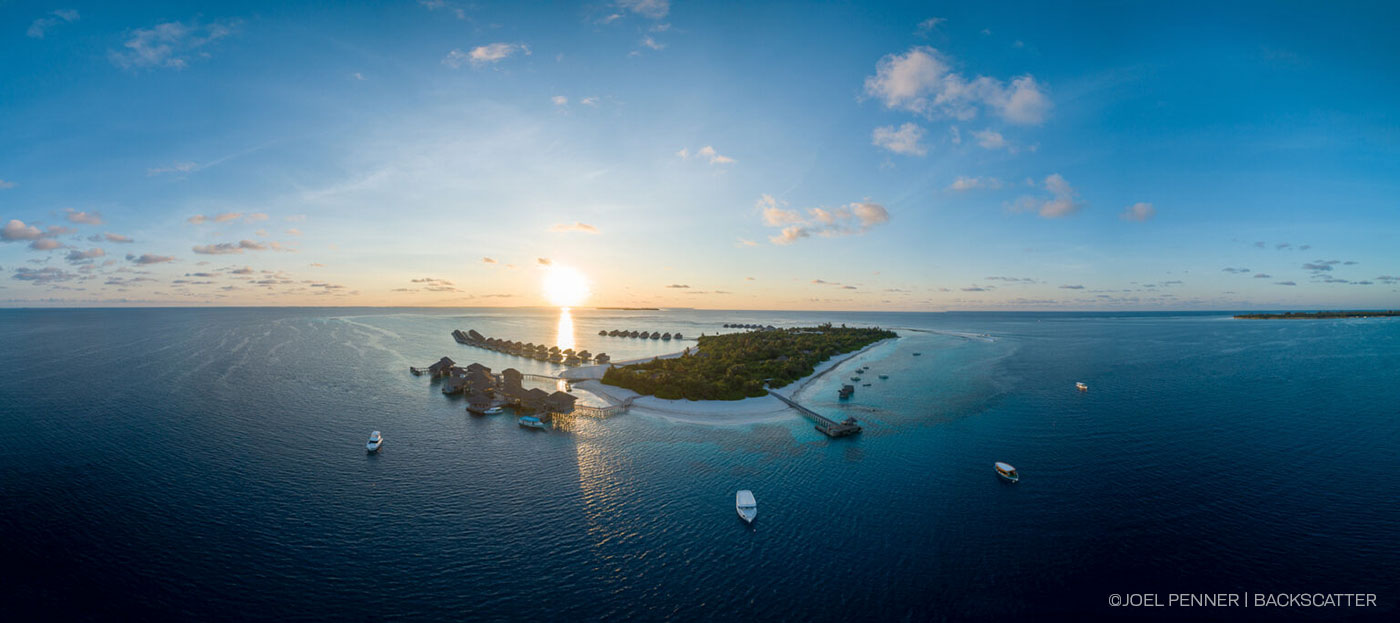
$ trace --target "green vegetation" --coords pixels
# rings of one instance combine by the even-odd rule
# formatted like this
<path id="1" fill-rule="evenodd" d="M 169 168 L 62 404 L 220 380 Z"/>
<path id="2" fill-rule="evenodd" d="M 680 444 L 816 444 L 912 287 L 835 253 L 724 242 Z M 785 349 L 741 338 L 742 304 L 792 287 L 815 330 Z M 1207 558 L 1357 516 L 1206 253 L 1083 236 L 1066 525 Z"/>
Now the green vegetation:
<path id="1" fill-rule="evenodd" d="M 1239 319 L 1330 319 L 1353 318 L 1386 317 L 1400 316 L 1400 311 L 1389 310 L 1391 311 L 1332 311 L 1272 313 L 1241 314 L 1233 317 Z"/>
<path id="2" fill-rule="evenodd" d="M 772 388 L 779 388 L 813 373 L 817 365 L 828 358 L 857 350 L 883 339 L 897 337 L 894 332 L 877 328 L 859 328 L 835 327 L 828 324 L 815 327 L 746 332 L 700 337 L 698 353 L 608 369 L 602 379 L 603 383 L 666 399 L 715 400 L 735 400 L 766 395 L 765 380 Z"/>

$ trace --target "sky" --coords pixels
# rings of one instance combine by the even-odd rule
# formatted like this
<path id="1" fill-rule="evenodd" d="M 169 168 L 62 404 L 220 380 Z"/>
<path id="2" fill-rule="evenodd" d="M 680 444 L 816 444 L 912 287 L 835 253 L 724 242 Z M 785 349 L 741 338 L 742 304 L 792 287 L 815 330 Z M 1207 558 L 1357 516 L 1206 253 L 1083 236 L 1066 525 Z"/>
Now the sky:
<path id="1" fill-rule="evenodd" d="M 630 0 L 550 3 L 408 0 L 353 7 L 317 2 L 0 2 L 0 306 L 531 306 L 557 303 L 541 285 L 564 269 L 587 280 L 586 306 L 866 310 L 1134 310 L 1400 308 L 1400 44 L 1395 3 L 791 3 Z"/>

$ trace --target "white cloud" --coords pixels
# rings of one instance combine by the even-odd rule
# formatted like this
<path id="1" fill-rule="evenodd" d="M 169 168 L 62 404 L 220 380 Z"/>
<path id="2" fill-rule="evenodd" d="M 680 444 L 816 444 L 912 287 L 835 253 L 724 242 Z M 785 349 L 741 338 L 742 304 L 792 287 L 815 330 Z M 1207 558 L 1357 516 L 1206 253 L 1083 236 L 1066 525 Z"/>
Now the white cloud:
<path id="1" fill-rule="evenodd" d="M 1007 121 L 1020 124 L 1036 124 L 1042 122 L 1049 111 L 1050 103 L 1039 84 L 1029 75 L 1017 77 L 1008 85 L 997 79 L 983 76 L 970 80 L 951 70 L 950 64 L 939 51 L 927 46 L 915 46 L 904 54 L 889 54 L 878 60 L 875 75 L 867 77 L 864 85 L 866 95 L 877 98 L 888 108 L 905 110 L 929 117 L 942 116 L 966 120 L 976 116 L 980 107 L 990 109 Z"/>
<path id="2" fill-rule="evenodd" d="M 665 48 L 665 44 L 657 41 L 649 35 L 647 35 L 641 40 L 640 44 L 650 49 L 659 51 Z"/>
<path id="3" fill-rule="evenodd" d="M 707 159 L 712 164 L 731 164 L 736 162 L 731 158 L 720 154 L 711 146 L 707 145 L 695 152 L 695 156 Z"/>
<path id="4" fill-rule="evenodd" d="M 980 146 L 986 149 L 998 149 L 1007 147 L 1008 143 L 1000 133 L 989 129 L 975 132 L 972 133 Z"/>
<path id="5" fill-rule="evenodd" d="M 468 63 L 477 68 L 504 60 L 518 53 L 522 53 L 527 56 L 531 54 L 530 48 L 523 44 L 497 42 L 473 48 L 468 52 L 463 52 L 459 49 L 452 49 L 441 63 L 457 69 L 464 63 Z"/>
<path id="6" fill-rule="evenodd" d="M 13 182 L 0 179 L 0 189 L 8 189 L 13 188 L 17 185 Z"/>
<path id="7" fill-rule="evenodd" d="M 617 0 L 616 6 L 651 19 L 660 19 L 665 17 L 669 13 L 670 5 L 670 0 Z"/>
<path id="8" fill-rule="evenodd" d="M 599 105 L 599 97 L 589 96 L 591 97 L 585 97 L 580 100 L 580 103 L 591 107 L 595 107 Z"/>
<path id="9" fill-rule="evenodd" d="M 566 96 L 558 95 L 552 97 L 551 101 L 555 106 L 559 107 L 563 107 L 567 106 L 568 102 L 568 98 Z"/>
<path id="10" fill-rule="evenodd" d="M 1044 197 L 1022 196 L 1014 203 L 1007 206 L 1012 212 L 1027 212 L 1034 211 L 1044 218 L 1061 218 L 1072 214 L 1080 210 L 1084 205 L 1078 201 L 1077 193 L 1064 177 L 1056 173 L 1046 177 L 1043 184 L 1051 197 Z"/>
<path id="11" fill-rule="evenodd" d="M 36 227 L 26 224 L 19 220 L 15 219 L 9 221 L 0 231 L 0 240 L 9 241 L 36 240 L 42 237 L 43 233 Z"/>
<path id="12" fill-rule="evenodd" d="M 872 144 L 898 154 L 923 156 L 927 154 L 927 147 L 918 143 L 924 135 L 924 129 L 913 123 L 904 123 L 897 129 L 893 126 L 876 127 L 872 133 Z"/>
<path id="13" fill-rule="evenodd" d="M 232 34 L 237 22 L 221 23 L 217 22 L 206 25 L 194 21 L 189 24 L 178 22 L 161 23 L 147 29 L 138 29 L 131 31 L 121 50 L 111 50 L 108 55 L 111 62 L 124 69 L 165 68 L 181 69 L 187 66 L 191 56 L 207 57 L 207 52 L 196 52 L 209 44 Z"/>
<path id="14" fill-rule="evenodd" d="M 38 18 L 32 22 L 26 33 L 28 37 L 43 39 L 48 30 L 55 26 L 65 22 L 71 23 L 78 20 L 80 17 L 78 10 L 68 9 L 62 9 L 53 11 L 44 17 Z"/>
<path id="15" fill-rule="evenodd" d="M 1154 217 L 1156 212 L 1153 204 L 1145 202 L 1139 202 L 1125 208 L 1124 212 L 1120 214 L 1120 218 L 1124 220 L 1140 222 L 1149 220 Z"/>
<path id="16" fill-rule="evenodd" d="M 994 177 L 973 177 L 959 176 L 948 188 L 951 190 L 962 192 L 978 189 L 998 189 L 1002 187 L 1002 182 L 998 179 Z"/>
<path id="17" fill-rule="evenodd" d="M 135 241 L 132 238 L 128 236 L 113 233 L 109 232 L 105 232 L 102 237 L 109 242 L 120 243 L 131 243 Z"/>
<path id="18" fill-rule="evenodd" d="M 755 204 L 762 214 L 764 225 L 771 227 L 780 227 L 779 232 L 768 239 L 774 244 L 787 245 L 811 236 L 836 237 L 861 234 L 878 225 L 888 222 L 890 215 L 884 206 L 869 201 L 855 202 L 835 208 L 809 208 L 805 214 L 784 207 L 786 203 L 764 193 Z"/>

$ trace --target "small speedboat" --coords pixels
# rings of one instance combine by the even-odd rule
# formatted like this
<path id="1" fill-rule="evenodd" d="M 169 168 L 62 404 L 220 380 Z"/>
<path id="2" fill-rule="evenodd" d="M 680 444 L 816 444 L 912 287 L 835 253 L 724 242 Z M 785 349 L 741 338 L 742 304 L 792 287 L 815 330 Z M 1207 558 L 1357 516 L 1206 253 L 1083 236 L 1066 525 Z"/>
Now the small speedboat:
<path id="1" fill-rule="evenodd" d="M 921 356 L 922 353 L 920 352 L 917 352 L 913 353 L 913 356 Z"/>
<path id="2" fill-rule="evenodd" d="M 887 375 L 879 375 L 879 379 L 884 380 L 888 380 L 889 376 Z"/>
<path id="3" fill-rule="evenodd" d="M 1014 467 L 1004 462 L 995 462 L 995 469 L 1000 477 L 1010 482 L 1014 483 L 1019 481 L 1019 475 Z"/>
<path id="4" fill-rule="evenodd" d="M 737 513 L 742 520 L 750 524 L 756 519 L 757 511 L 756 500 L 750 490 L 739 490 L 736 495 L 736 500 L 735 504 Z"/>
<path id="5" fill-rule="evenodd" d="M 545 429 L 546 427 L 545 423 L 536 416 L 523 416 L 518 419 L 518 422 L 521 427 L 540 429 Z"/>
<path id="6" fill-rule="evenodd" d="M 504 412 L 501 407 L 491 407 L 482 412 L 485 415 L 498 415 Z"/>
<path id="7" fill-rule="evenodd" d="M 383 441 L 380 431 L 373 431 L 370 436 L 366 446 L 367 453 L 376 453 L 382 445 Z"/>
<path id="8" fill-rule="evenodd" d="M 1088 387 L 1086 383 L 1080 382 L 1075 383 L 1076 388 L 1080 391 L 1087 391 Z"/>

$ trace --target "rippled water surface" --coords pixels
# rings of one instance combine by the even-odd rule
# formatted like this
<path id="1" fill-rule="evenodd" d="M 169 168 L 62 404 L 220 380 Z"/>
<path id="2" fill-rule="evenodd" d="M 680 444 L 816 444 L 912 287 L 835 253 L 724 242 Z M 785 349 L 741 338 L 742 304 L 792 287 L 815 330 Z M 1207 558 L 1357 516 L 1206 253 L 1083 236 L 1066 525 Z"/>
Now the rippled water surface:
<path id="1" fill-rule="evenodd" d="M 579 620 L 583 619 L 922 620 L 1123 615 L 1107 607 L 1109 594 L 1132 592 L 1372 592 L 1382 604 L 1365 615 L 1394 616 L 1400 575 L 1400 321 L 1241 321 L 1218 314 L 900 314 L 577 310 L 566 320 L 548 310 L 180 310 L 0 311 L 0 481 L 5 601 L 13 612 L 56 618 Z M 455 327 L 520 341 L 563 343 L 623 359 L 672 352 L 687 344 L 597 337 L 599 328 L 716 333 L 726 321 L 790 325 L 828 321 L 896 327 L 902 336 L 846 363 L 795 396 L 818 412 L 861 419 L 865 434 L 830 441 L 803 419 L 739 427 L 696 426 L 628 414 L 548 432 L 520 429 L 509 416 L 471 417 L 462 402 L 406 370 L 442 357 L 548 374 L 558 367 L 457 345 L 448 334 Z M 754 490 L 761 516 L 751 529 L 734 516 L 734 491 Z M 864 364 L 869 366 L 853 401 L 837 402 L 834 390 Z M 1004 485 L 991 469 L 997 459 L 1018 466 L 1022 482 Z M 376 428 L 386 436 L 381 454 L 365 455 L 363 441 Z M 1255 615 L 1329 617 L 1339 612 L 1275 611 Z"/>

